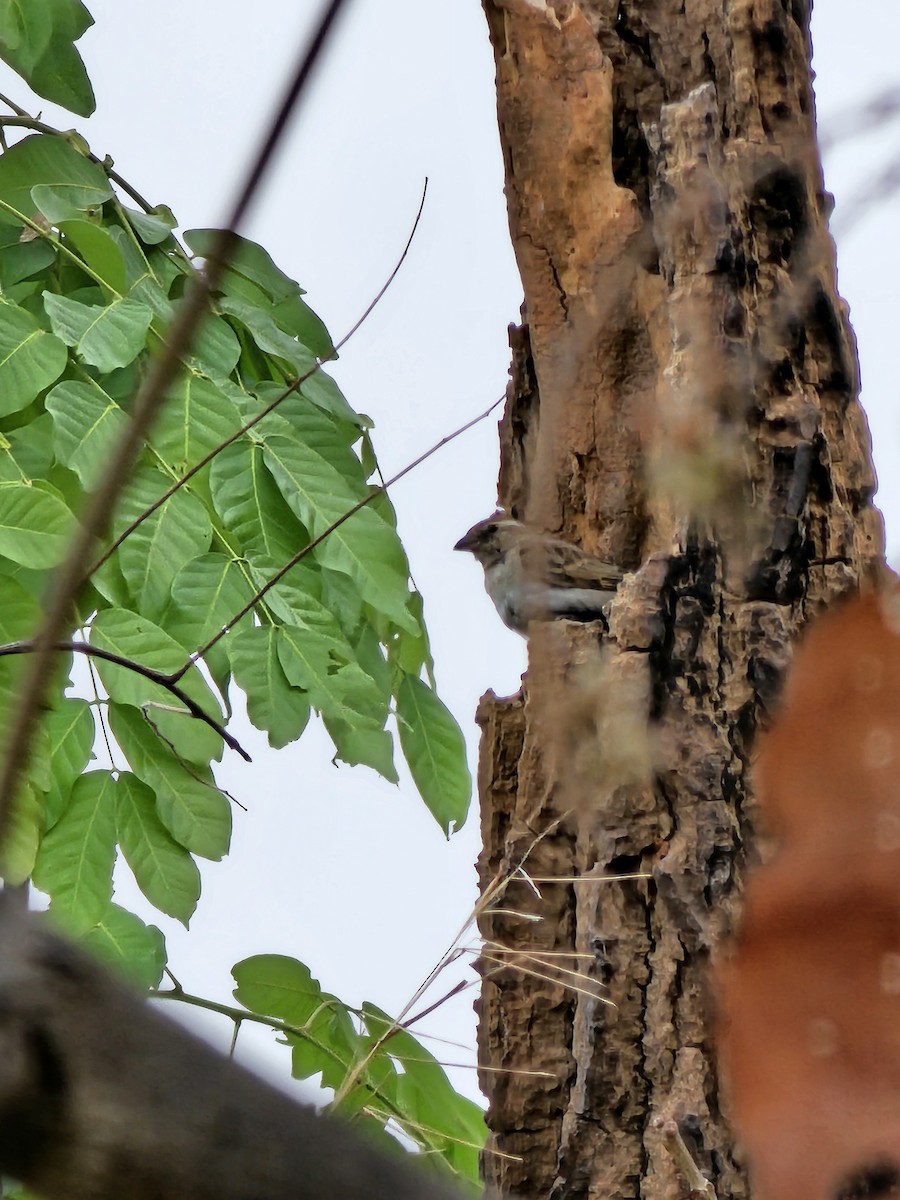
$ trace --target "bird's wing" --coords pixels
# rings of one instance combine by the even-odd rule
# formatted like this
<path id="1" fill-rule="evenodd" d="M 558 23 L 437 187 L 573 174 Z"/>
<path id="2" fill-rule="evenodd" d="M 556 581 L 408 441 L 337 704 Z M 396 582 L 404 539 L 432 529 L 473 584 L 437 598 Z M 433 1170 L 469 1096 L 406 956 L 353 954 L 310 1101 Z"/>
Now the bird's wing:
<path id="1" fill-rule="evenodd" d="M 535 566 L 528 571 L 528 575 L 537 574 L 553 588 L 567 588 L 575 587 L 614 590 L 623 579 L 623 571 L 616 566 L 602 561 L 584 552 L 570 543 L 560 540 L 540 537 L 529 540 L 527 547 L 523 547 L 525 560 L 540 564 L 542 570 L 538 571 Z"/>

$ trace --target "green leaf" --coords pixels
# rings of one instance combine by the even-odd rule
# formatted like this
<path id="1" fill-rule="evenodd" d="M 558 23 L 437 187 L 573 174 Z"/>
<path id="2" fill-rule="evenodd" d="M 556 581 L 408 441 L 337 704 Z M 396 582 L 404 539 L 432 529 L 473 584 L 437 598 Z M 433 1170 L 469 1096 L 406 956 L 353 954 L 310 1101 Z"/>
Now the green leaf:
<path id="1" fill-rule="evenodd" d="M 425 803 L 446 834 L 461 827 L 465 820 L 471 795 L 471 778 L 467 767 L 464 738 L 458 724 L 434 692 L 418 678 L 406 674 L 401 681 L 396 694 L 398 724 L 401 746 L 414 781 Z"/>
<path id="2" fill-rule="evenodd" d="M 87 212 L 98 208 L 114 194 L 103 169 L 79 152 L 64 135 L 37 134 L 26 138 L 12 146 L 0 158 L 0 199 L 8 210 L 33 218 L 38 210 L 31 192 L 34 187 L 46 186 L 54 188 L 58 195 L 64 195 L 72 209 Z"/>
<path id="3" fill-rule="evenodd" d="M 48 414 L 44 413 L 37 416 L 27 424 L 9 432 L 6 436 L 9 443 L 10 452 L 21 472 L 27 479 L 36 480 L 47 477 L 54 459 L 52 421 Z M 16 481 L 22 480 L 20 475 Z"/>
<path id="4" fill-rule="evenodd" d="M 167 294 L 168 284 L 167 268 L 178 271 L 165 255 L 145 254 L 136 243 L 131 233 L 117 224 L 105 228 L 120 250 L 125 264 L 128 295 L 132 298 L 148 305 L 162 322 L 170 322 L 174 314 L 174 307 Z"/>
<path id="5" fill-rule="evenodd" d="M 180 644 L 192 653 L 205 644 L 225 626 L 231 623 L 235 616 L 253 596 L 255 590 L 247 577 L 247 566 L 221 554 L 207 554 L 194 559 L 185 565 L 173 581 L 170 602 L 159 621 Z M 230 719 L 231 712 L 228 694 L 231 669 L 222 639 L 204 653 L 203 660 L 223 698 Z"/>
<path id="6" fill-rule="evenodd" d="M 240 344 L 237 337 L 229 324 L 214 313 L 207 313 L 193 339 L 187 361 L 191 368 L 219 382 L 226 381 L 239 361 L 241 351 Z"/>
<path id="7" fill-rule="evenodd" d="M 0 297 L 0 417 L 20 411 L 33 401 L 37 395 L 55 381 L 66 366 L 68 355 L 64 344 L 56 337 L 42 328 L 31 314 Z"/>
<path id="8" fill-rule="evenodd" d="M 210 476 L 210 486 L 214 503 L 227 526 L 238 537 L 242 550 L 252 560 L 261 558 L 274 571 L 310 540 L 305 529 L 290 510 L 264 463 L 262 446 L 242 438 L 227 447 L 213 460 Z"/>
<path id="9" fill-rule="evenodd" d="M 107 306 L 87 305 L 60 295 L 45 291 L 43 295 L 45 307 L 54 333 L 68 345 L 74 347 L 84 360 L 105 373 L 127 365 L 134 360 L 143 348 L 153 314 L 147 305 L 132 299 L 115 300 Z"/>
<path id="10" fill-rule="evenodd" d="M 166 500 L 127 537 L 117 552 L 120 565 L 138 610 L 152 618 L 159 616 L 168 602 L 172 581 L 185 563 L 207 551 L 213 535 L 208 513 L 202 502 L 187 489 L 181 488 Z M 121 530 L 141 516 L 166 490 L 168 481 L 161 473 L 151 468 L 143 468 L 135 472 L 125 490 L 117 514 L 117 530 Z"/>
<path id="11" fill-rule="evenodd" d="M 111 701 L 109 708 L 109 718 L 113 733 L 135 774 L 152 788 L 156 796 L 158 813 L 163 823 L 178 843 L 194 854 L 217 861 L 228 852 L 231 832 L 231 814 L 228 802 L 217 789 L 210 771 L 199 767 L 186 768 L 165 746 L 136 711 Z"/>
<path id="12" fill-rule="evenodd" d="M 306 624 L 311 618 L 311 612 L 324 612 L 329 625 L 338 637 L 343 637 L 342 631 L 336 623 L 330 606 L 319 599 L 322 589 L 322 574 L 310 558 L 305 558 L 295 565 L 273 585 L 269 587 L 262 602 L 266 609 L 285 624 Z M 263 555 L 248 555 L 251 577 L 257 589 L 266 586 L 276 573 L 276 565 L 267 561 Z M 352 658 L 352 651 L 348 649 L 345 657 Z"/>
<path id="13" fill-rule="evenodd" d="M 234 317 L 250 332 L 260 350 L 269 355 L 273 355 L 286 361 L 298 375 L 315 368 L 315 359 L 308 349 L 280 329 L 266 310 L 254 306 L 238 297 L 221 297 L 218 303 L 220 310 Z"/>
<path id="14" fill-rule="evenodd" d="M 416 620 L 418 628 L 414 634 L 404 630 L 397 630 L 395 638 L 390 647 L 391 660 L 406 674 L 418 677 L 423 667 L 429 680 L 434 688 L 434 663 L 428 636 L 424 621 L 424 609 L 422 597 L 417 591 L 411 591 L 409 599 L 409 607 Z"/>
<path id="15" fill-rule="evenodd" d="M 440 1155 L 451 1168 L 473 1183 L 478 1184 L 478 1158 L 487 1136 L 484 1114 L 480 1107 L 454 1090 L 443 1068 L 421 1043 L 374 1005 L 365 1002 L 362 1009 L 369 1042 L 378 1058 L 388 1055 L 402 1068 L 392 1092 L 396 1109 L 394 1119 L 424 1150 Z"/>
<path id="16" fill-rule="evenodd" d="M 323 713 L 324 724 L 334 743 L 338 758 L 350 765 L 366 765 L 375 770 L 391 783 L 398 783 L 399 779 L 394 763 L 392 737 L 386 730 L 368 726 L 356 726 Z"/>
<path id="17" fill-rule="evenodd" d="M 35 633 L 41 614 L 40 606 L 17 581 L 4 577 L 0 583 L 0 643 L 9 643 L 30 637 Z M 9 663 L 11 659 L 3 658 L 0 662 Z M 3 484 L 0 489 L 0 497 L 3 490 Z"/>
<path id="18" fill-rule="evenodd" d="M 58 223 L 60 231 L 77 251 L 83 260 L 104 282 L 113 293 L 122 293 L 126 286 L 126 268 L 123 254 L 116 241 L 109 231 L 96 221 L 69 219 Z"/>
<path id="19" fill-rule="evenodd" d="M 408 590 L 408 564 L 396 533 L 382 518 L 368 508 L 363 508 L 330 533 L 322 544 L 316 548 L 316 557 L 322 564 L 351 577 L 369 605 L 388 616 L 400 627 L 415 631 L 417 625 L 407 606 Z M 265 441 L 264 458 L 285 499 L 303 523 L 318 536 L 353 505 L 359 495 L 345 477 L 315 447 L 274 434 Z"/>
<path id="20" fill-rule="evenodd" d="M 181 708 L 178 700 L 161 685 L 151 682 L 137 672 L 97 658 L 95 668 L 109 696 L 119 703 L 142 709 L 147 706 L 146 719 L 162 736 L 181 759 L 204 766 L 213 758 L 221 758 L 223 746 L 222 738 L 207 725 Z M 185 650 L 167 633 L 148 619 L 133 612 L 120 609 L 105 609 L 98 614 L 90 629 L 90 644 L 115 653 L 149 669 L 165 673 L 175 672 L 183 666 L 186 658 Z M 184 692 L 218 722 L 222 714 L 214 696 L 196 666 L 192 666 L 179 683 Z"/>
<path id="21" fill-rule="evenodd" d="M 255 956 L 235 965 L 231 970 L 238 985 L 234 993 L 237 1000 L 252 1012 L 273 1017 L 302 1028 L 303 1032 L 289 1034 L 288 1039 L 293 1048 L 293 1074 L 300 1079 L 322 1072 L 324 1086 L 338 1087 L 361 1056 L 361 1040 L 353 1027 L 347 1008 L 334 996 L 324 993 L 305 965 L 288 957 L 270 954 Z"/>
<path id="22" fill-rule="evenodd" d="M 195 464 L 237 431 L 241 425 L 241 418 L 236 406 L 223 389 L 205 377 L 184 371 L 167 394 L 166 402 L 151 435 L 151 444 L 172 468 L 181 472 Z"/>
<path id="23" fill-rule="evenodd" d="M 40 569 L 57 565 L 62 560 L 75 527 L 75 519 L 66 506 L 54 496 L 26 484 L 6 482 L 0 484 L 0 554 L 30 568 Z"/>
<path id="24" fill-rule="evenodd" d="M 0 0 L 0 57 L 25 80 L 36 94 L 83 117 L 90 116 L 95 107 L 94 95 L 82 60 L 74 44 L 94 21 L 80 0 L 42 0 L 38 3 L 22 0 Z"/>
<path id="25" fill-rule="evenodd" d="M 158 927 L 145 925 L 137 916 L 111 903 L 99 924 L 82 936 L 82 944 L 99 958 L 139 987 L 145 989 L 156 988 L 161 980 L 166 961 L 165 939 Z"/>
<path id="26" fill-rule="evenodd" d="M 334 429 L 341 429 L 344 435 L 340 441 L 341 453 L 346 453 L 348 447 L 360 437 L 360 431 L 370 426 L 369 420 L 352 409 L 333 379 L 320 368 L 302 383 L 299 388 L 280 401 L 273 415 L 287 419 L 292 429 L 286 431 L 284 427 L 272 428 L 271 432 L 304 432 L 306 440 L 314 440 L 316 429 L 330 440 L 334 439 Z M 267 407 L 284 394 L 285 389 L 281 384 L 259 383 L 252 389 L 261 407 Z M 352 471 L 361 486 L 367 476 L 354 454 L 352 464 Z M 268 432 L 267 417 L 258 427 L 264 438 Z"/>
<path id="27" fill-rule="evenodd" d="M 268 733 L 270 746 L 280 748 L 297 739 L 306 727 L 310 713 L 309 699 L 303 691 L 289 684 L 279 660 L 277 650 L 278 632 L 273 626 L 257 627 L 248 626 L 234 631 L 229 636 L 227 647 L 236 682 L 246 695 L 248 716 L 254 726 Z"/>
<path id="28" fill-rule="evenodd" d="M 96 485 L 109 463 L 111 454 L 128 424 L 128 416 L 99 385 L 67 380 L 53 387 L 45 399 L 45 405 L 54 422 L 54 442 L 58 459 L 77 474 L 85 490 L 89 491 Z"/>
<path id="29" fill-rule="evenodd" d="M 387 706 L 374 681 L 354 661 L 338 666 L 332 655 L 334 644 L 326 631 L 300 626 L 283 626 L 278 628 L 276 643 L 280 661 L 289 682 L 307 692 L 313 705 L 326 716 L 344 721 L 353 727 L 382 728 L 387 716 Z"/>
<path id="30" fill-rule="evenodd" d="M 111 900 L 113 888 L 112 880 L 116 839 L 116 782 L 110 772 L 99 770 L 82 775 L 73 787 L 69 806 L 42 841 L 34 871 L 35 885 L 50 895 L 54 914 L 73 932 L 82 932 L 101 920 Z"/>
<path id="31" fill-rule="evenodd" d="M 172 838 L 159 819 L 153 791 L 134 775 L 124 772 L 119 777 L 117 795 L 117 817 L 118 839 L 126 859 L 143 894 L 159 910 L 179 920 L 186 926 L 195 909 L 200 893 L 200 873 L 190 854 Z"/>
<path id="32" fill-rule="evenodd" d="M 243 276 L 264 290 L 273 301 L 278 302 L 301 293 L 300 285 L 277 268 L 270 255 L 258 244 L 235 234 L 233 249 L 228 264 L 229 271 Z M 196 256 L 205 257 L 210 255 L 220 234 L 218 229 L 191 229 L 184 234 L 184 241 Z"/>
<path id="33" fill-rule="evenodd" d="M 47 797 L 47 824 L 49 828 L 58 820 L 70 798 L 72 788 L 91 760 L 95 729 L 91 708 L 87 701 L 73 697 L 63 697 L 42 719 L 51 745 L 51 787 Z"/>
<path id="34" fill-rule="evenodd" d="M 301 1025 L 320 1007 L 322 995 L 321 987 L 304 964 L 295 959 L 275 954 L 260 954 L 241 961 L 231 969 L 237 985 L 233 996 L 248 1010 L 257 1014 L 271 1016 L 290 1024 Z"/>
<path id="35" fill-rule="evenodd" d="M 348 1074 L 361 1061 L 364 1052 L 362 1041 L 345 1006 L 333 996 L 323 993 L 323 1002 L 319 1009 L 306 1023 L 303 1034 L 287 1034 L 288 1040 L 292 1047 L 292 1073 L 295 1078 L 304 1079 L 321 1072 L 322 1086 L 336 1089 L 344 1083 Z M 343 1106 L 340 1112 L 347 1112 Z"/>
<path id="36" fill-rule="evenodd" d="M 271 308 L 271 314 L 281 328 L 295 336 L 321 360 L 336 359 L 333 343 L 327 329 L 321 319 L 300 296 L 286 298 Z"/>
<path id="37" fill-rule="evenodd" d="M 192 652 L 230 622 L 235 615 L 253 597 L 254 589 L 236 561 L 218 553 L 209 553 L 193 559 L 182 567 L 172 583 L 170 604 L 165 613 L 163 624 L 180 645 Z"/>
<path id="38" fill-rule="evenodd" d="M 139 238 L 147 245 L 156 245 L 165 241 L 177 226 L 177 221 L 169 208 L 164 205 L 158 205 L 149 213 L 128 208 L 123 206 L 123 210 Z"/>
<path id="39" fill-rule="evenodd" d="M 22 226 L 0 223 L 0 285 L 6 292 L 18 282 L 42 271 L 56 260 L 56 249 L 48 240 L 40 238 L 30 241 L 21 242 Z"/>

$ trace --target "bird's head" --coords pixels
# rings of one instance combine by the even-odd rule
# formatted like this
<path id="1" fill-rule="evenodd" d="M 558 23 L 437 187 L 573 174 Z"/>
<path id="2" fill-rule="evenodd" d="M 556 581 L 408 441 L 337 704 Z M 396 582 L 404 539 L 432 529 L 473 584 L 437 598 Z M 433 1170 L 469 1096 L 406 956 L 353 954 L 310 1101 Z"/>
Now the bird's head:
<path id="1" fill-rule="evenodd" d="M 486 568 L 502 562 L 504 556 L 525 531 L 524 525 L 499 510 L 491 516 L 475 524 L 467 532 L 454 546 L 454 550 L 470 552 Z"/>

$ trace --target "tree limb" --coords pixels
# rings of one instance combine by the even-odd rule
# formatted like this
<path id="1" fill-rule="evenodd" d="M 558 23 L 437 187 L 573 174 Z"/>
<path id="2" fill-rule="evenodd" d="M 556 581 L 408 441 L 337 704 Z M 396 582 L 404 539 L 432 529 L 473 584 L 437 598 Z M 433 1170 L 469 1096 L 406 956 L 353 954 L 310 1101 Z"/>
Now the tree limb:
<path id="1" fill-rule="evenodd" d="M 0 1128 L 0 1173 L 11 1175 L 50 1200 L 120 1200 L 125 1188 L 130 1200 L 300 1200 L 421 1200 L 459 1200 L 456 1190 L 403 1161 L 382 1154 L 339 1123 L 317 1117 L 151 1009 L 82 952 L 53 933 L 36 915 L 16 911 L 9 897 L 0 897 Z"/>

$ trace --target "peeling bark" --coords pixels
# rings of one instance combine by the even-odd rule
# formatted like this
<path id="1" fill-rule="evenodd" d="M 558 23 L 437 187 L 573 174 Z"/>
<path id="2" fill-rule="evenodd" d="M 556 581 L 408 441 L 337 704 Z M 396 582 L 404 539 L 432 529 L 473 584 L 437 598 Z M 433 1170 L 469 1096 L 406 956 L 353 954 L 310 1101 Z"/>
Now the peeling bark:
<path id="1" fill-rule="evenodd" d="M 591 0 L 582 4 L 484 0 L 494 48 L 511 233 L 524 284 L 526 329 L 514 335 L 514 377 L 502 429 L 501 503 L 513 513 L 632 569 L 612 606 L 608 628 L 553 623 L 533 627 L 523 695 L 482 701 L 483 888 L 509 878 L 504 894 L 485 906 L 481 1049 L 492 1139 L 485 1160 L 488 1183 L 523 1197 L 682 1197 L 686 1189 L 664 1135 L 673 1125 L 721 1197 L 748 1194 L 723 1112 L 711 1043 L 707 969 L 738 911 L 745 864 L 758 850 L 749 774 L 754 733 L 772 706 L 793 641 L 809 616 L 879 572 L 884 558 L 866 418 L 859 405 L 855 343 L 835 283 L 834 251 L 815 137 L 807 4 L 800 0 L 686 0 Z"/>

